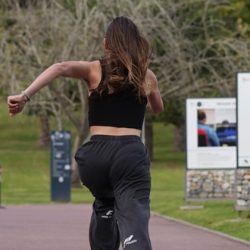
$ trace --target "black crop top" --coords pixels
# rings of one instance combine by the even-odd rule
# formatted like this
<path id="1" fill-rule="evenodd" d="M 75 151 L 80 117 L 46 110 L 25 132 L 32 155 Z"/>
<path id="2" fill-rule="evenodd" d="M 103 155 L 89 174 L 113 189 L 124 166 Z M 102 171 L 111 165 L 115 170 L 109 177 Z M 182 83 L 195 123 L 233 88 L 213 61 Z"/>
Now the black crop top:
<path id="1" fill-rule="evenodd" d="M 147 101 L 147 97 L 138 98 L 137 93 L 134 86 L 130 84 L 126 87 L 119 91 L 111 94 L 103 94 L 101 95 L 95 90 L 90 94 L 89 99 L 89 111 L 88 115 L 89 121 L 89 126 L 105 126 L 120 127 L 140 129 L 141 131 L 144 118 Z"/>

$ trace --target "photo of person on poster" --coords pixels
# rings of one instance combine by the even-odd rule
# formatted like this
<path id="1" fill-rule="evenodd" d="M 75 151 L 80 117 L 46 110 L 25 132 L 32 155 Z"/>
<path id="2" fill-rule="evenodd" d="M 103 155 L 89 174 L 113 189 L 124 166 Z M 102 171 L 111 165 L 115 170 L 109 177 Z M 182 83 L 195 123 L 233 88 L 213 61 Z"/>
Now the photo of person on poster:
<path id="1" fill-rule="evenodd" d="M 205 111 L 200 109 L 198 110 L 197 111 L 198 129 L 198 145 L 199 147 L 210 146 L 220 146 L 220 142 L 215 130 L 207 124 L 207 116 Z"/>
<path id="2" fill-rule="evenodd" d="M 236 123 L 233 115 L 235 110 L 227 109 L 203 109 L 197 109 L 197 124 L 198 138 L 197 143 L 198 147 L 202 147 L 229 146 L 236 146 Z"/>

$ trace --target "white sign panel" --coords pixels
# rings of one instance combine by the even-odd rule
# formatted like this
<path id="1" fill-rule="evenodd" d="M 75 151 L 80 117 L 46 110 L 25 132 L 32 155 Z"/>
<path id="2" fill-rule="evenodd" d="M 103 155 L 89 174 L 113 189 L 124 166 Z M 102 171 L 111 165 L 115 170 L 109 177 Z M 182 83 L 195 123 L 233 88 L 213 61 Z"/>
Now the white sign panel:
<path id="1" fill-rule="evenodd" d="M 238 73 L 237 76 L 237 105 L 238 127 L 238 166 L 241 167 L 250 167 L 250 73 Z"/>
<path id="2" fill-rule="evenodd" d="M 236 133 L 237 135 L 236 126 L 236 102 L 235 98 L 199 98 L 195 99 L 187 99 L 186 104 L 186 110 L 187 142 L 187 169 L 224 169 L 226 168 L 231 169 L 236 168 Z"/>

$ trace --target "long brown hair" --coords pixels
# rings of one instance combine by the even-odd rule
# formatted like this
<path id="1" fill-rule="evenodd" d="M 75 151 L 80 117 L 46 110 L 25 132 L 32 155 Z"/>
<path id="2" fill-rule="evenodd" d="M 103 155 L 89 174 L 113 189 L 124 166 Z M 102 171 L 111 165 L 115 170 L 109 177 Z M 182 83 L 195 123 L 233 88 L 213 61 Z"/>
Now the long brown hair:
<path id="1" fill-rule="evenodd" d="M 146 95 L 143 86 L 148 66 L 148 60 L 150 53 L 150 49 L 149 44 L 145 38 L 140 33 L 137 27 L 129 18 L 123 17 L 116 17 L 110 24 L 107 29 L 105 37 L 105 55 L 104 60 L 105 76 L 102 82 L 99 86 L 97 90 L 99 93 L 108 92 L 106 93 L 114 92 L 130 84 L 134 85 L 139 97 Z"/>

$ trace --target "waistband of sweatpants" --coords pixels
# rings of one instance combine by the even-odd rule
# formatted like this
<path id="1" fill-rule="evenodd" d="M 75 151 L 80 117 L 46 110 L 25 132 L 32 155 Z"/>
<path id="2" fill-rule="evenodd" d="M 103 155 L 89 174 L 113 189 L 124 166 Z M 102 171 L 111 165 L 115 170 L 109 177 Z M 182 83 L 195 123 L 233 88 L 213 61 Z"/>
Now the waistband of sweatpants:
<path id="1" fill-rule="evenodd" d="M 134 141 L 141 142 L 141 138 L 139 136 L 133 135 L 123 135 L 119 136 L 107 135 L 92 135 L 90 139 L 90 141 L 120 141 L 124 142 L 129 141 Z"/>

